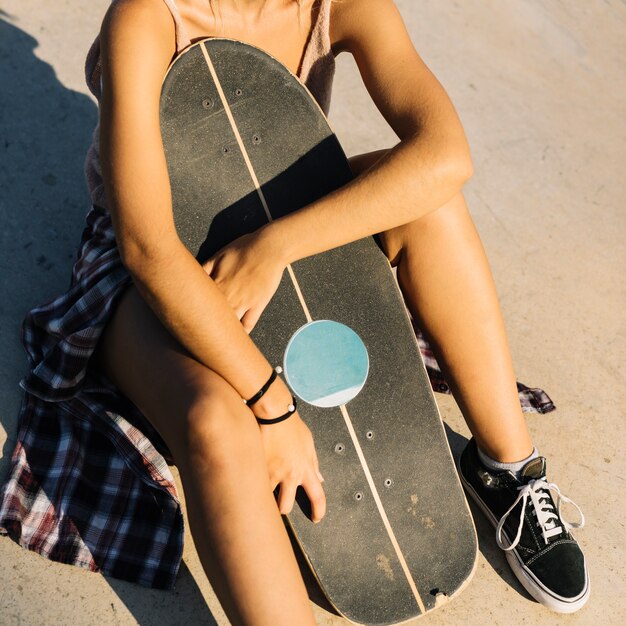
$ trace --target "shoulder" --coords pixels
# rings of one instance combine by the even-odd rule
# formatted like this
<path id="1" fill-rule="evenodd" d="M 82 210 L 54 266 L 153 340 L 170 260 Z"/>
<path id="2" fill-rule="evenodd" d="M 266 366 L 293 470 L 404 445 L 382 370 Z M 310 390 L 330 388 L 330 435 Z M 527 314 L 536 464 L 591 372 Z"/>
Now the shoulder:
<path id="1" fill-rule="evenodd" d="M 365 45 L 369 42 L 380 41 L 382 37 L 387 37 L 395 35 L 406 36 L 406 30 L 401 16 L 393 0 L 331 0 L 331 10 L 330 33 L 333 51 L 337 54 L 343 51 L 353 52 L 356 47 Z"/>
<path id="2" fill-rule="evenodd" d="M 171 14 L 163 0 L 115 0 L 110 6 L 104 18 L 100 33 L 100 57 L 102 65 L 103 94 L 106 99 L 114 96 L 116 100 L 125 94 L 136 94 L 143 92 L 158 93 L 163 78 L 176 52 L 176 38 L 175 27 Z"/>
<path id="3" fill-rule="evenodd" d="M 458 128 L 458 118 L 442 86 L 417 53 L 400 12 L 392 0 L 336 0 L 331 6 L 331 41 L 335 55 L 345 50 L 349 52 L 354 58 L 364 84 L 377 107 L 400 139 L 416 136 L 424 127 L 425 120 L 437 120 L 432 124 L 453 128 Z"/>
<path id="4" fill-rule="evenodd" d="M 103 22 L 103 28 L 121 28 L 133 26 L 138 26 L 146 21 L 148 25 L 152 27 L 160 24 L 163 26 L 170 22 L 173 29 L 173 23 L 170 12 L 166 4 L 163 0 L 113 0 L 110 5 L 105 15 Z"/>
<path id="5" fill-rule="evenodd" d="M 170 12 L 163 0 L 115 0 L 111 4 L 103 20 L 100 35 L 102 51 L 110 57 L 115 57 L 119 53 L 134 51 L 141 56 L 156 53 L 159 57 L 169 55 L 170 59 L 176 51 L 175 36 L 175 26 Z"/>

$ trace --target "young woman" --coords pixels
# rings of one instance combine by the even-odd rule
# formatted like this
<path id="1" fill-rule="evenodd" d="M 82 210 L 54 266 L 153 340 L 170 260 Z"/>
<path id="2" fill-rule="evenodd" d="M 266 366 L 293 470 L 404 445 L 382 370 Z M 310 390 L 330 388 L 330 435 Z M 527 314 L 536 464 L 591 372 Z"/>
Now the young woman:
<path id="1" fill-rule="evenodd" d="M 309 601 L 279 514 L 291 511 L 297 486 L 303 486 L 311 500 L 314 521 L 325 513 L 323 482 L 311 434 L 297 413 L 275 425 L 260 425 L 255 418 L 273 418 L 286 412 L 292 396 L 279 376 L 251 411 L 241 400 L 256 395 L 273 370 L 247 335 L 272 296 L 288 263 L 375 233 L 394 267 L 409 309 L 428 336 L 473 436 L 461 459 L 461 474 L 468 490 L 498 527 L 498 543 L 510 553 L 514 572 L 537 599 L 557 611 L 573 611 L 583 605 L 590 591 L 583 556 L 551 497 L 543 458 L 538 456 L 525 423 L 490 269 L 461 192 L 473 169 L 463 129 L 446 92 L 418 56 L 392 0 L 118 0 L 112 3 L 87 62 L 88 83 L 100 102 L 100 124 L 86 162 L 93 202 L 69 293 L 28 314 L 24 337 L 33 368 L 26 380 L 19 441 L 0 511 L 0 526 L 30 548 L 48 556 L 154 586 L 171 586 L 180 558 L 180 513 L 170 475 L 152 444 L 171 456 L 180 470 L 193 538 L 205 571 L 231 621 L 236 624 L 314 624 Z M 394 148 L 352 158 L 356 179 L 336 192 L 229 245 L 203 267 L 183 248 L 173 224 L 169 184 L 159 128 L 159 98 L 162 79 L 172 59 L 193 41 L 209 36 L 228 36 L 265 49 L 300 77 L 327 111 L 335 54 L 352 53 L 370 95 L 400 140 Z M 74 471 L 78 456 L 59 455 L 62 437 L 81 453 L 80 472 Z M 85 514 L 85 484 L 91 485 L 93 510 Z M 44 492 L 51 506 L 44 507 L 47 527 L 40 524 Z M 59 474 L 72 477 L 61 488 Z"/>

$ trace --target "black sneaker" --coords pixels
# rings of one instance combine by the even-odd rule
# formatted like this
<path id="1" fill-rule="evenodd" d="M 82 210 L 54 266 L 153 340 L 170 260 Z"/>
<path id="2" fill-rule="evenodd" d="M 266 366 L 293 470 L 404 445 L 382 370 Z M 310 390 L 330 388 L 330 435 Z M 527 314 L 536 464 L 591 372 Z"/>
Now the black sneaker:
<path id="1" fill-rule="evenodd" d="M 462 453 L 460 461 L 460 473 L 462 482 L 467 492 L 477 503 L 495 527 L 497 544 L 504 550 L 509 565 L 526 590 L 539 602 L 556 612 L 569 613 L 579 610 L 588 600 L 590 587 L 585 558 L 569 530 L 584 526 L 584 517 L 576 504 L 561 494 L 557 486 L 546 481 L 546 460 L 542 457 L 534 458 L 524 466 L 519 480 L 511 471 L 493 471 L 484 466 L 478 456 L 476 442 L 472 439 Z M 561 501 L 569 502 L 578 509 L 582 520 L 574 525 L 563 520 L 560 513 Z M 558 494 L 557 507 L 552 499 L 551 490 Z"/>

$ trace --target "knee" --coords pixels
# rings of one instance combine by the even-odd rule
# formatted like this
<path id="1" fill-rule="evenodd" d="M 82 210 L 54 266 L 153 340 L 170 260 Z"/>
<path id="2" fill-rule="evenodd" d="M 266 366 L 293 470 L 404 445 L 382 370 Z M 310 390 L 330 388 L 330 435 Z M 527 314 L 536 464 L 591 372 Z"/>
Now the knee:
<path id="1" fill-rule="evenodd" d="M 234 389 L 225 381 L 216 375 L 209 375 L 205 380 L 196 383 L 183 416 L 183 425 L 180 442 L 181 451 L 187 461 L 193 463 L 196 468 L 202 467 L 214 471 L 227 465 L 240 462 L 248 453 L 250 446 L 259 445 L 260 439 L 257 425 L 252 415 Z"/>
<path id="2" fill-rule="evenodd" d="M 432 236 L 436 229 L 447 228 L 452 228 L 457 221 L 467 215 L 467 208 L 462 193 L 460 192 L 445 204 L 415 220 L 383 232 L 378 235 L 381 246 L 391 265 L 395 267 L 400 263 L 404 251 L 412 245 L 418 245 L 421 238 Z"/>

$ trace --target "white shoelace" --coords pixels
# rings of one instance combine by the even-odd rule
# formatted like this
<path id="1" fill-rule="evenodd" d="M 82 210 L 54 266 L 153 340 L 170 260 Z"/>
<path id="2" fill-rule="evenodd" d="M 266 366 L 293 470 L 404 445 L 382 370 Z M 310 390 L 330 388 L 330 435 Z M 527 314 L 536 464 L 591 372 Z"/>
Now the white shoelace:
<path id="1" fill-rule="evenodd" d="M 583 513 L 578 505 L 561 493 L 557 485 L 553 483 L 548 483 L 544 478 L 532 480 L 525 485 L 518 487 L 519 493 L 517 498 L 507 512 L 502 516 L 496 530 L 496 538 L 498 546 L 505 551 L 509 551 L 515 548 L 520 541 L 526 507 L 529 497 L 533 505 L 536 521 L 546 544 L 551 537 L 561 534 L 564 528 L 568 530 L 575 528 L 582 528 L 585 522 Z M 502 532 L 505 520 L 521 499 L 522 505 L 517 535 L 510 545 L 506 546 L 502 538 Z M 576 523 L 569 523 L 561 517 L 561 505 L 562 501 L 570 503 L 577 509 L 580 516 L 580 521 Z M 556 512 L 549 496 L 549 489 L 558 494 Z"/>

